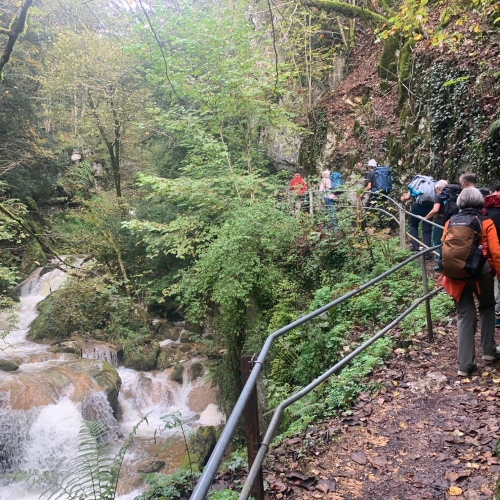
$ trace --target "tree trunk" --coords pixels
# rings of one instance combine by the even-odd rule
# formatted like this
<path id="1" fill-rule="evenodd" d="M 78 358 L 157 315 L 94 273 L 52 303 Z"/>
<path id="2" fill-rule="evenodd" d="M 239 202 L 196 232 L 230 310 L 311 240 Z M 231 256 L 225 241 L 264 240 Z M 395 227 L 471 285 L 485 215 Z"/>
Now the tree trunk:
<path id="1" fill-rule="evenodd" d="M 365 20 L 371 20 L 377 23 L 384 23 L 388 21 L 388 18 L 364 8 L 337 1 L 329 0 L 308 0 L 305 4 L 311 7 L 315 7 L 329 12 L 332 11 L 348 18 L 359 18 Z"/>
<path id="2" fill-rule="evenodd" d="M 23 1 L 20 7 L 9 28 L 10 29 L 1 29 L 0 34 L 8 35 L 8 40 L 1 57 L 0 58 L 0 78 L 1 78 L 3 69 L 10 59 L 14 46 L 20 33 L 24 30 L 28 11 L 32 4 L 33 0 L 23 0 Z"/>

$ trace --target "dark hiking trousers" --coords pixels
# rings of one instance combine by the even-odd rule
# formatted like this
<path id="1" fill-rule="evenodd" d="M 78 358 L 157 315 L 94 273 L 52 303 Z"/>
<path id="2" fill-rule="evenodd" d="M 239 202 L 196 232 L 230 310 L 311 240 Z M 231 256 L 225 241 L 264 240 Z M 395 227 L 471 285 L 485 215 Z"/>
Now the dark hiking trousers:
<path id="1" fill-rule="evenodd" d="M 432 225 L 419 219 L 415 217 L 410 217 L 410 233 L 413 237 L 423 241 L 424 245 L 430 247 L 431 243 Z M 419 216 L 424 217 L 431 211 L 433 207 L 433 203 L 428 204 L 424 205 L 420 205 L 414 202 L 411 209 L 411 213 Z M 418 242 L 412 239 L 411 245 L 414 250 L 418 250 L 419 246 Z M 423 236 L 421 240 L 420 239 L 418 229 L 421 222 L 422 224 L 422 230 Z"/>
<path id="2" fill-rule="evenodd" d="M 477 326 L 477 318 L 476 307 L 474 301 L 474 295 L 476 295 L 479 305 L 481 340 L 483 355 L 494 354 L 496 347 L 494 338 L 495 330 L 495 307 L 494 284 L 494 273 L 488 261 L 486 262 L 480 275 L 475 279 L 468 280 L 457 304 L 458 314 L 457 330 L 458 344 L 458 360 L 459 370 L 466 371 L 470 371 L 474 368 L 475 352 L 475 343 L 474 338 Z"/>

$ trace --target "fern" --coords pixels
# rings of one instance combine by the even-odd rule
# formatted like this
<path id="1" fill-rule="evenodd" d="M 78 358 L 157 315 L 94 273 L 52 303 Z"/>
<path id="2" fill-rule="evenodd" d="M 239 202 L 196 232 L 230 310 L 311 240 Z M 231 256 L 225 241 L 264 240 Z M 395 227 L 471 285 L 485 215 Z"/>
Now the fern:
<path id="1" fill-rule="evenodd" d="M 34 482 L 45 484 L 46 488 L 40 498 L 46 498 L 46 500 L 115 500 L 119 476 L 125 454 L 133 439 L 139 426 L 146 418 L 145 416 L 132 430 L 125 442 L 114 456 L 110 455 L 110 443 L 106 439 L 109 429 L 101 423 L 92 421 L 85 421 L 78 435 L 79 443 L 78 454 L 68 465 L 64 472 L 53 472 L 40 475 Z"/>

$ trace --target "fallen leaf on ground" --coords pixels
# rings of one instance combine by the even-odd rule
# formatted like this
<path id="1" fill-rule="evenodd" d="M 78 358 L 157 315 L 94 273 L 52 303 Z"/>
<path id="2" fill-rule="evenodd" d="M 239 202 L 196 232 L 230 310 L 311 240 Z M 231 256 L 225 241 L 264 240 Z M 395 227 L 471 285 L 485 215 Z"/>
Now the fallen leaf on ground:
<path id="1" fill-rule="evenodd" d="M 352 460 L 360 465 L 365 465 L 367 462 L 367 458 L 364 452 L 362 451 L 355 451 L 357 452 L 352 452 L 350 455 L 351 460 Z"/>

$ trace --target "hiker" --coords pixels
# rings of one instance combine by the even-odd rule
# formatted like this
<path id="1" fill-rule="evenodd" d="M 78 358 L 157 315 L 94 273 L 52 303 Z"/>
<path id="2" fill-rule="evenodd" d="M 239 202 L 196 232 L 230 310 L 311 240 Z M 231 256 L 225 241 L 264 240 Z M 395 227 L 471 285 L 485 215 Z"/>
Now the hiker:
<path id="1" fill-rule="evenodd" d="M 305 181 L 299 173 L 295 173 L 292 179 L 289 184 L 289 188 L 291 193 L 295 196 L 294 204 L 295 214 L 300 212 L 302 203 L 302 197 L 307 191 L 307 185 Z"/>
<path id="2" fill-rule="evenodd" d="M 433 185 L 435 181 L 430 177 L 417 175 L 413 179 L 408 186 L 409 191 L 400 198 L 402 202 L 412 199 L 411 214 L 425 218 L 434 207 L 434 201 L 435 191 Z M 419 227 L 421 219 L 414 217 L 410 217 L 410 235 L 412 236 L 411 247 L 412 251 L 419 251 Z M 426 222 L 422 222 L 422 241 L 426 247 L 431 247 L 431 242 L 432 226 Z M 412 186 L 419 180 L 423 180 L 422 182 L 427 186 L 425 192 L 416 191 Z M 425 259 L 430 261 L 431 255 L 427 252 Z"/>
<path id="3" fill-rule="evenodd" d="M 371 192 L 375 190 L 376 183 L 375 179 L 375 175 L 374 171 L 377 166 L 377 164 L 376 160 L 372 159 L 370 159 L 367 165 L 368 165 L 369 169 L 366 180 L 367 184 L 364 190 L 366 192 Z"/>
<path id="4" fill-rule="evenodd" d="M 319 186 L 319 191 L 323 192 L 322 197 L 325 204 L 328 212 L 331 218 L 332 228 L 335 229 L 336 227 L 336 223 L 334 215 L 334 200 L 339 198 L 331 191 L 332 187 L 332 182 L 330 176 L 330 171 L 326 170 L 322 172 L 322 179 Z M 328 228 L 327 224 L 325 224 L 324 228 Z"/>
<path id="5" fill-rule="evenodd" d="M 466 187 L 476 187 L 477 179 L 476 174 L 472 173 L 465 173 L 460 176 L 459 181 L 460 186 L 463 190 Z"/>
<path id="6" fill-rule="evenodd" d="M 484 198 L 486 214 L 493 222 L 497 231 L 497 234 L 500 235 L 500 182 L 492 186 L 490 195 Z M 494 290 L 495 292 L 495 326 L 500 329 L 500 295 L 498 278 L 495 276 Z"/>
<path id="7" fill-rule="evenodd" d="M 495 320 L 494 275 L 500 271 L 500 246 L 496 230 L 493 222 L 482 214 L 484 200 L 480 191 L 472 187 L 465 187 L 456 201 L 461 212 L 446 222 L 443 234 L 443 285 L 445 289 L 456 302 L 458 313 L 457 329 L 458 349 L 458 376 L 466 376 L 477 370 L 475 359 L 475 346 L 474 337 L 477 325 L 476 308 L 474 300 L 476 294 L 479 306 L 483 360 L 488 361 L 494 361 L 500 358 L 500 349 L 496 346 L 494 338 L 495 328 Z M 477 240 L 476 252 L 482 252 L 483 260 L 476 267 L 476 272 L 471 277 L 454 279 L 447 276 L 453 266 L 457 264 L 457 248 L 466 238 L 473 228 L 472 223 L 480 224 L 480 236 Z M 467 247 L 468 256 L 474 251 L 474 240 L 471 246 Z M 469 227 L 464 221 L 470 220 Z M 465 263 L 468 264 L 470 256 Z"/>
<path id="8" fill-rule="evenodd" d="M 445 222 L 444 217 L 444 210 L 445 206 L 440 195 L 444 188 L 448 185 L 448 181 L 441 179 L 435 183 L 435 190 L 434 205 L 432 209 L 425 217 L 425 219 L 430 220 L 432 219 L 434 223 L 444 226 Z M 441 238 L 443 233 L 443 227 L 432 226 L 432 232 L 431 236 L 432 246 L 440 245 Z M 439 248 L 435 255 L 436 266 L 434 268 L 435 271 L 439 271 L 441 267 L 440 268 L 441 253 Z"/>

